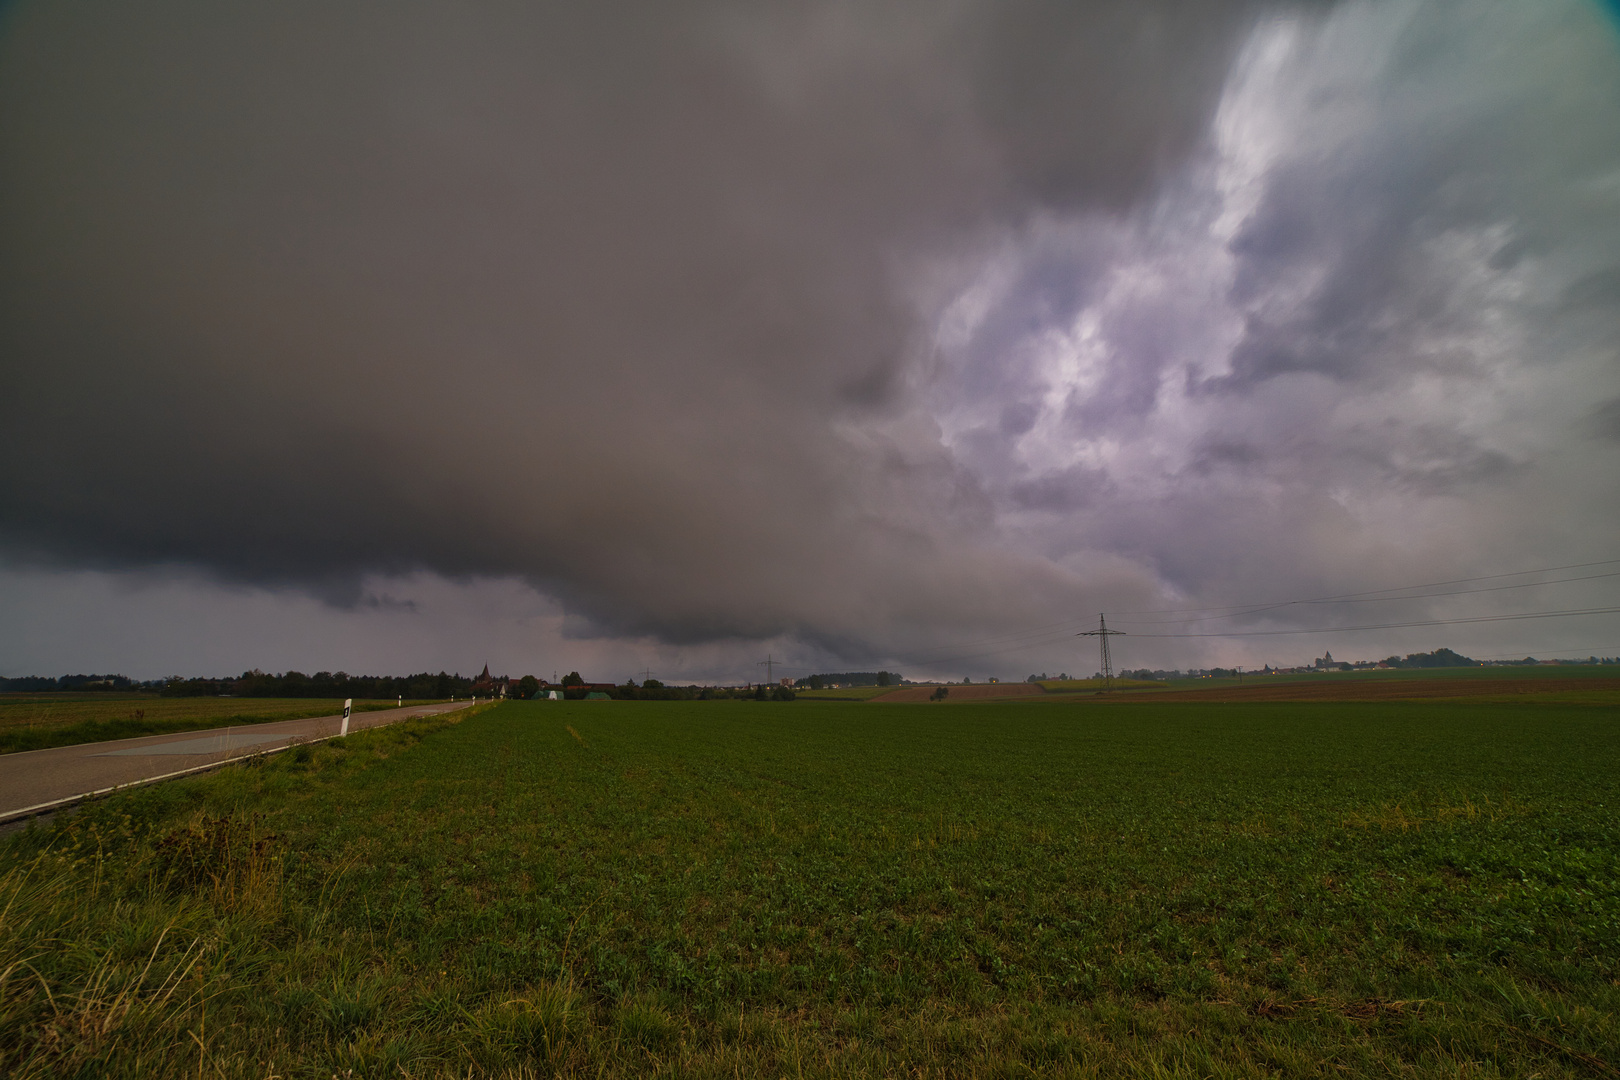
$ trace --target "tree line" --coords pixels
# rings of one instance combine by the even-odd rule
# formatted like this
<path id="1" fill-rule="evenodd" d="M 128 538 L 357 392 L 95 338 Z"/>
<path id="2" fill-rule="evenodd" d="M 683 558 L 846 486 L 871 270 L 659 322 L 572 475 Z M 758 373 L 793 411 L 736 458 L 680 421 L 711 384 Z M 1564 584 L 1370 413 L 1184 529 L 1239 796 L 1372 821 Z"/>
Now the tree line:
<path id="1" fill-rule="evenodd" d="M 903 681 L 901 674 L 886 671 L 869 672 L 822 673 L 795 680 L 793 687 L 803 689 L 821 689 L 832 686 L 856 687 L 867 686 L 900 686 Z"/>
<path id="2" fill-rule="evenodd" d="M 0 677 L 0 691 L 37 693 L 44 692 L 91 692 L 156 690 L 162 687 L 163 680 L 143 682 L 131 679 L 122 675 L 89 675 L 79 674 L 56 677 L 24 676 L 10 678 Z"/>
<path id="3" fill-rule="evenodd" d="M 266 673 L 255 669 L 236 677 L 204 678 L 172 677 L 141 682 L 121 675 L 85 675 L 0 677 L 0 692 L 154 692 L 167 697 L 227 696 L 276 698 L 435 699 L 471 696 L 476 680 L 459 674 L 425 672 L 404 676 L 356 676 L 341 672 L 320 672 L 310 675 L 294 670 L 279 674 Z M 560 689 L 568 699 L 582 698 L 593 691 L 617 700 L 735 700 L 792 701 L 796 695 L 788 687 L 763 685 L 747 688 L 671 686 L 652 678 L 639 685 L 631 678 L 622 685 L 587 684 L 577 672 L 571 672 L 556 685 L 544 683 L 532 675 L 522 677 L 512 692 L 515 698 L 531 698 L 544 691 Z"/>
<path id="4" fill-rule="evenodd" d="M 750 689 L 693 685 L 683 686 L 671 686 L 650 678 L 638 685 L 633 679 L 627 679 L 623 685 L 597 687 L 596 692 L 603 693 L 614 700 L 684 701 L 737 700 L 772 701 L 794 701 L 796 696 L 793 690 L 786 687 L 761 684 Z M 564 697 L 568 699 L 585 697 L 585 688 L 571 689 L 568 678 L 563 678 L 562 683 Z M 520 697 L 530 697 L 538 690 L 551 688 L 537 685 L 533 691 L 528 688 L 529 676 L 520 681 Z"/>
<path id="5" fill-rule="evenodd" d="M 166 680 L 161 692 L 164 696 L 184 697 L 189 696 L 231 695 L 245 697 L 284 697 L 382 699 L 393 698 L 431 699 L 470 695 L 474 680 L 457 674 L 424 672 L 405 676 L 356 676 L 341 672 L 318 672 L 310 676 L 293 669 L 278 675 L 252 669 L 237 678 L 216 679 L 172 677 Z"/>
<path id="6" fill-rule="evenodd" d="M 64 692 L 154 692 L 170 697 L 226 696 L 259 697 L 386 699 L 391 698 L 433 699 L 472 694 L 473 679 L 457 674 L 424 672 L 405 676 L 355 676 L 342 672 L 320 672 L 310 675 L 292 669 L 280 675 L 251 670 L 238 677 L 190 678 L 175 676 L 159 680 L 137 681 L 122 675 L 85 675 L 0 677 L 0 691 L 37 693 Z"/>

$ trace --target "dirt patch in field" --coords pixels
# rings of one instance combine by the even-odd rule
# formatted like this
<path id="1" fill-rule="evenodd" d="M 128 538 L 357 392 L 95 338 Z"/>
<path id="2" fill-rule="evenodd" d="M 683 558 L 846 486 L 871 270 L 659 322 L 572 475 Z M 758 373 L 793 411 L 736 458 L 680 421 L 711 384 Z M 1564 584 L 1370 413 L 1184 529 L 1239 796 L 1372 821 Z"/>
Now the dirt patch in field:
<path id="1" fill-rule="evenodd" d="M 1036 684 L 1022 683 L 950 685 L 947 701 L 975 701 L 1004 699 L 1044 695 L 1042 688 Z M 887 703 L 928 702 L 931 696 L 939 688 L 931 686 L 915 686 L 902 688 L 871 700 Z"/>
<path id="2" fill-rule="evenodd" d="M 1114 701 L 1131 700 L 1161 702 L 1184 701 L 1375 701 L 1444 698 L 1509 697 L 1620 689 L 1620 678 L 1563 678 L 1480 679 L 1476 678 L 1372 679 L 1365 681 L 1334 680 L 1319 683 L 1299 682 L 1214 687 L 1207 689 L 1146 693 L 1122 693 L 1109 696 Z"/>

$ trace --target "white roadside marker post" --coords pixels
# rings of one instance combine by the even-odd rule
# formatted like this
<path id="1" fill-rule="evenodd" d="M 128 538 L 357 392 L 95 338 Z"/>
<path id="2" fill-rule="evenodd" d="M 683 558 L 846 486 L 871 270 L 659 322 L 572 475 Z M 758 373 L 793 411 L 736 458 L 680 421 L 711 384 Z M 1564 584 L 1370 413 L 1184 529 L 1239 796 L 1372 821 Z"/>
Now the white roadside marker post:
<path id="1" fill-rule="evenodd" d="M 352 699 L 345 699 L 340 736 L 346 736 L 348 728 L 352 706 Z"/>

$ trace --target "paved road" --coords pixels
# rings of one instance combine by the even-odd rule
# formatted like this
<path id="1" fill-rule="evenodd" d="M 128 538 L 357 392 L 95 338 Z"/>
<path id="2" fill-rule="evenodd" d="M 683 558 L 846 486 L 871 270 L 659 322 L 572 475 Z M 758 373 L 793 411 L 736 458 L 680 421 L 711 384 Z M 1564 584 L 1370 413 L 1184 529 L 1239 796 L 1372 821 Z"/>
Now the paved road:
<path id="1" fill-rule="evenodd" d="M 0 755 L 0 823 L 121 786 L 136 784 L 209 767 L 295 742 L 337 735 L 342 718 L 336 715 L 199 731 L 190 731 Z M 409 718 L 466 708 L 473 703 L 468 701 L 354 713 L 350 721 L 350 732 L 381 726 Z"/>

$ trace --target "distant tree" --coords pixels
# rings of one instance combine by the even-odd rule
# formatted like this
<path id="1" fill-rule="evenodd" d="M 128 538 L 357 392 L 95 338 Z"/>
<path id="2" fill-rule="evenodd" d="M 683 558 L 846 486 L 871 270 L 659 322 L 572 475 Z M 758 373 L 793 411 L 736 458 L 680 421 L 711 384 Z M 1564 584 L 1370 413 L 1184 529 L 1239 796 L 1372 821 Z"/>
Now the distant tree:
<path id="1" fill-rule="evenodd" d="M 882 687 L 888 687 L 890 684 L 890 674 L 886 671 L 880 671 L 877 676 L 877 686 Z"/>
<path id="2" fill-rule="evenodd" d="M 754 697 L 756 701 L 766 701 L 770 700 L 770 689 L 764 684 L 759 684 L 756 689 Z"/>
<path id="3" fill-rule="evenodd" d="M 584 686 L 584 680 L 577 671 L 572 671 L 561 679 L 561 685 L 566 688 Z"/>
<path id="4" fill-rule="evenodd" d="M 938 701 L 945 700 L 948 696 L 948 687 L 944 686 L 939 686 L 930 697 L 930 701 Z"/>
<path id="5" fill-rule="evenodd" d="M 822 676 L 818 674 L 810 676 L 809 683 L 811 690 L 820 690 L 824 688 L 825 682 Z"/>
<path id="6" fill-rule="evenodd" d="M 1460 667 L 1480 666 L 1478 661 L 1456 653 L 1448 648 L 1442 648 L 1429 653 L 1420 653 L 1408 654 L 1404 659 L 1392 656 L 1383 662 L 1390 667 L 1407 668 Z"/>
<path id="7" fill-rule="evenodd" d="M 821 686 L 843 686 L 858 687 L 884 685 L 879 683 L 880 672 L 842 672 L 840 673 L 818 673 L 807 678 L 798 680 L 798 684 L 814 688 L 813 681 L 817 678 L 822 679 Z M 897 685 L 902 681 L 900 675 L 890 672 L 888 685 Z"/>
<path id="8" fill-rule="evenodd" d="M 778 701 L 794 701 L 796 696 L 793 690 L 787 687 L 778 685 L 772 689 L 771 700 Z"/>
<path id="9" fill-rule="evenodd" d="M 642 684 L 643 688 L 650 689 L 662 689 L 666 687 L 661 681 L 654 678 L 648 678 Z"/>
<path id="10" fill-rule="evenodd" d="M 519 683 L 519 689 L 521 697 L 525 699 L 533 698 L 539 689 L 539 681 L 534 675 L 524 675 Z"/>
<path id="11" fill-rule="evenodd" d="M 59 689 L 58 681 L 55 677 L 37 676 L 23 676 L 0 681 L 0 687 L 19 692 L 44 692 Z M 171 678 L 183 684 L 184 680 L 178 675 Z M 168 694 L 166 687 L 162 692 Z"/>

